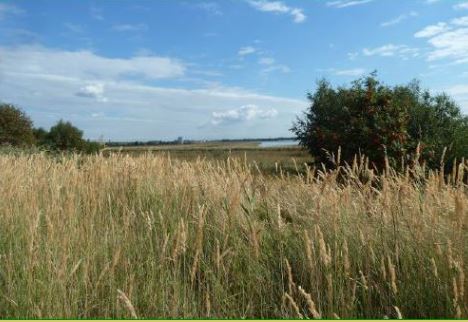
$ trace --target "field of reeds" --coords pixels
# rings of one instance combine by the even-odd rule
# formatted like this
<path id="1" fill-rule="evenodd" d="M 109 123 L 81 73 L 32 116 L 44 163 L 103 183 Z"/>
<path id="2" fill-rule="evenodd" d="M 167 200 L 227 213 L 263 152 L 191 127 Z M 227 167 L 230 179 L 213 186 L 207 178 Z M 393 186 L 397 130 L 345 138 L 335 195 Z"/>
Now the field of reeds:
<path id="1" fill-rule="evenodd" d="M 205 318 L 441 318 L 468 317 L 468 289 L 465 274 L 468 262 L 468 190 L 462 179 L 468 164 L 462 163 L 449 175 L 427 171 L 417 165 L 400 175 L 390 169 L 379 175 L 368 169 L 364 160 L 332 171 L 307 169 L 294 175 L 283 173 L 280 168 L 274 175 L 263 175 L 255 164 L 242 159 L 219 161 L 196 160 L 188 162 L 150 154 L 97 156 L 51 156 L 37 154 L 0 155 L 0 318 L 146 318 L 150 317 Z"/>

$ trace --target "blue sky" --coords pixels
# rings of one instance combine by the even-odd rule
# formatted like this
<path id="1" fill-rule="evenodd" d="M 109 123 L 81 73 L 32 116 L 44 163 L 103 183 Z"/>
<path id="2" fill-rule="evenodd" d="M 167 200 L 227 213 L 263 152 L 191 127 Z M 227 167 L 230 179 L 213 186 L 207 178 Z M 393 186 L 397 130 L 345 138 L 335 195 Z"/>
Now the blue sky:
<path id="1" fill-rule="evenodd" d="M 289 129 L 296 115 L 307 108 L 306 93 L 314 90 L 316 81 L 324 77 L 336 85 L 343 85 L 376 69 L 381 79 L 388 84 L 406 83 L 415 78 L 419 79 L 424 87 L 436 92 L 445 91 L 454 97 L 464 112 L 468 114 L 468 1 L 430 0 L 290 0 L 286 1 L 258 0 L 221 0 L 217 1 L 173 0 L 67 1 L 20 0 L 16 1 L 0 1 L 0 101 L 17 104 L 30 115 L 36 125 L 48 128 L 60 118 L 71 121 L 83 130 L 88 138 L 110 140 L 174 139 L 179 136 L 195 139 L 291 136 Z"/>

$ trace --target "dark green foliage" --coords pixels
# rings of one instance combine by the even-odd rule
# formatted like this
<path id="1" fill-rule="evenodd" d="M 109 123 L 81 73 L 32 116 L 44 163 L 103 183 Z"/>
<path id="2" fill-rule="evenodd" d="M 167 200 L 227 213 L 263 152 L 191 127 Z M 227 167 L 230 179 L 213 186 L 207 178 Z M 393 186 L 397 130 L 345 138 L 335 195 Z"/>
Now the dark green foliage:
<path id="1" fill-rule="evenodd" d="M 447 148 L 444 157 L 444 162 L 449 165 L 457 158 L 468 157 L 468 118 L 462 114 L 459 108 L 453 100 L 448 96 L 443 94 L 432 97 L 428 91 L 421 92 L 417 83 L 414 87 L 414 91 L 418 98 L 417 104 L 412 105 L 410 109 L 410 117 L 408 127 L 408 132 L 412 140 L 412 149 L 420 142 L 420 147 L 422 159 L 432 168 L 439 166 L 442 160 L 444 149 Z"/>
<path id="2" fill-rule="evenodd" d="M 61 119 L 56 125 L 52 127 L 46 135 L 44 143 L 52 149 L 62 151 L 69 151 L 82 152 L 90 154 L 99 152 L 102 147 L 100 143 L 87 140 L 83 140 L 83 132 L 69 122 L 65 122 Z"/>
<path id="3" fill-rule="evenodd" d="M 72 150 L 79 151 L 84 148 L 83 132 L 74 126 L 69 122 L 65 122 L 61 119 L 56 125 L 51 128 L 47 136 L 47 141 L 52 148 L 63 151 L 68 150 Z"/>
<path id="4" fill-rule="evenodd" d="M 365 154 L 376 168 L 381 169 L 384 165 L 386 156 L 395 165 L 403 159 L 410 160 L 420 143 L 423 159 L 430 167 L 439 166 L 444 148 L 447 146 L 446 161 L 468 156 L 468 119 L 462 115 L 458 106 L 445 94 L 432 96 L 426 91 L 421 91 L 418 82 L 413 82 L 408 85 L 391 87 L 380 83 L 374 73 L 367 77 L 354 81 L 349 88 L 342 87 L 334 88 L 325 80 L 319 81 L 317 91 L 308 94 L 311 105 L 302 118 L 298 118 L 291 130 L 296 134 L 302 146 L 306 147 L 319 163 L 329 164 L 329 154 L 341 149 L 341 160 L 351 163 L 356 155 Z"/>
<path id="5" fill-rule="evenodd" d="M 47 145 L 47 138 L 48 132 L 44 129 L 41 127 L 39 128 L 34 128 L 33 130 L 33 134 L 35 138 L 36 145 L 40 146 L 44 146 Z"/>
<path id="6" fill-rule="evenodd" d="M 34 144 L 34 137 L 32 127 L 32 122 L 28 116 L 20 109 L 10 104 L 0 104 L 0 145 L 23 146 L 30 146 Z"/>
<path id="7" fill-rule="evenodd" d="M 87 140 L 83 142 L 83 149 L 82 151 L 88 154 L 94 154 L 99 152 L 103 147 L 103 146 L 101 143 L 94 141 Z"/>

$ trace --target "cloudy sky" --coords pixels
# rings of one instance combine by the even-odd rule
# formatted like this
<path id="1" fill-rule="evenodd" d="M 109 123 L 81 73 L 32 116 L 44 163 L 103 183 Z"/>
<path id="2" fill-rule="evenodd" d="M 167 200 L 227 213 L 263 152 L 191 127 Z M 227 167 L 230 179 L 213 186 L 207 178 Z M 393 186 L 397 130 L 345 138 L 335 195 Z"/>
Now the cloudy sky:
<path id="1" fill-rule="evenodd" d="M 84 130 L 86 136 L 93 139 L 130 140 L 173 139 L 179 136 L 196 139 L 290 136 L 289 129 L 294 118 L 307 107 L 306 93 L 314 90 L 317 79 L 325 77 L 338 86 L 374 70 L 378 70 L 380 78 L 389 84 L 405 83 L 414 78 L 421 80 L 423 86 L 435 92 L 445 91 L 454 97 L 464 111 L 468 114 L 468 0 L 343 0 L 328 1 L 312 0 L 230 0 L 208 1 L 182 0 L 58 1 L 33 0 L 1 1 L 0 5 L 0 101 L 17 104 L 30 115 L 36 126 L 49 127 L 61 118 L 72 122 Z"/>

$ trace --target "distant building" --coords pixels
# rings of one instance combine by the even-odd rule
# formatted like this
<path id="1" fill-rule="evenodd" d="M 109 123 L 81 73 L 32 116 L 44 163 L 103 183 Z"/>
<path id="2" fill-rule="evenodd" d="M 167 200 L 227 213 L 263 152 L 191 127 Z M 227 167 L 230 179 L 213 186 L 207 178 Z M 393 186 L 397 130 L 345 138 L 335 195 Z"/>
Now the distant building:
<path id="1" fill-rule="evenodd" d="M 182 136 L 179 136 L 177 140 L 178 145 L 179 144 L 183 144 L 184 142 L 184 140 Z"/>

